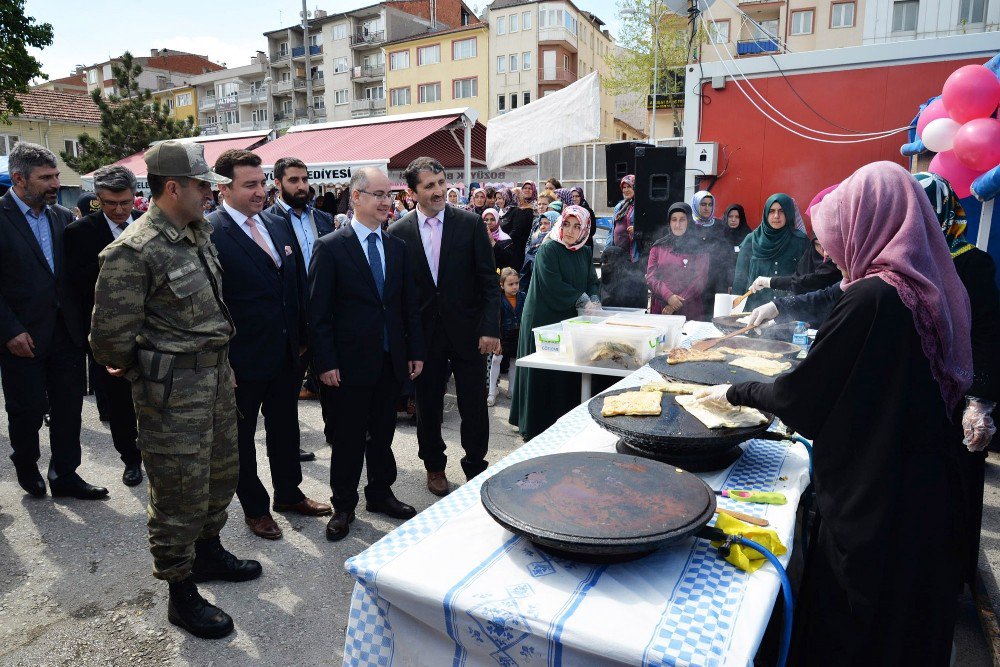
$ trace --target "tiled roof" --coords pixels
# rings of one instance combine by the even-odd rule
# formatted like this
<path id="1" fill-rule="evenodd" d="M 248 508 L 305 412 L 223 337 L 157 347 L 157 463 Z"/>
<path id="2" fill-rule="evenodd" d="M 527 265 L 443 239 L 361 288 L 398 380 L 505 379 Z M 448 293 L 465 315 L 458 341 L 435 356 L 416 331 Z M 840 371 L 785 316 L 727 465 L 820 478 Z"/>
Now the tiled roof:
<path id="1" fill-rule="evenodd" d="M 216 71 L 224 69 L 223 66 L 202 56 L 191 54 L 161 56 L 136 58 L 144 68 L 151 68 L 186 74 L 202 74 L 208 71 Z"/>
<path id="2" fill-rule="evenodd" d="M 65 84 L 78 85 L 86 87 L 85 75 L 81 74 L 75 74 L 70 76 L 54 79 L 49 79 L 44 83 L 53 84 Z"/>
<path id="3" fill-rule="evenodd" d="M 60 92 L 49 90 L 33 89 L 26 93 L 18 93 L 17 97 L 25 109 L 17 118 L 31 118 L 91 124 L 99 124 L 101 120 L 100 111 L 89 95 L 81 95 L 77 93 Z"/>

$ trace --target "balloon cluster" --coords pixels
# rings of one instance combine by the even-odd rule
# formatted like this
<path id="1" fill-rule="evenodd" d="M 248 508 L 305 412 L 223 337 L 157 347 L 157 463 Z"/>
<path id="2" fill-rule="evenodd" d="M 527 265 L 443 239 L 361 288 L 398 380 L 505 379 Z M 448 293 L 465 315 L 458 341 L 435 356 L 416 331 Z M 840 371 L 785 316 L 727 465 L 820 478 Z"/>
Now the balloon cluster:
<path id="1" fill-rule="evenodd" d="M 990 69 L 981 65 L 969 65 L 960 68 L 951 74 L 944 84 L 941 95 L 925 107 L 919 115 L 916 131 L 925 148 L 937 153 L 930 163 L 929 170 L 947 180 L 961 199 L 970 196 L 972 183 L 982 174 L 1000 165 L 1000 121 L 994 116 L 1000 101 L 1000 81 Z"/>

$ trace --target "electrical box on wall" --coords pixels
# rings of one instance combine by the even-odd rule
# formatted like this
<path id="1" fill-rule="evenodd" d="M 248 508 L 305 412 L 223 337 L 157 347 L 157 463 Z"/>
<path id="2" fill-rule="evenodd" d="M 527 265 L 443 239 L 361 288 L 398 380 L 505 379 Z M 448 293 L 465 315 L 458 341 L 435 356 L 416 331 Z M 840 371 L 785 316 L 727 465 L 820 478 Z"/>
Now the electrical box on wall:
<path id="1" fill-rule="evenodd" d="M 717 175 L 718 159 L 718 143 L 714 142 L 696 142 L 694 148 L 693 162 L 688 163 L 694 165 L 692 169 L 699 170 L 695 172 L 696 176 L 706 175 L 711 176 Z"/>

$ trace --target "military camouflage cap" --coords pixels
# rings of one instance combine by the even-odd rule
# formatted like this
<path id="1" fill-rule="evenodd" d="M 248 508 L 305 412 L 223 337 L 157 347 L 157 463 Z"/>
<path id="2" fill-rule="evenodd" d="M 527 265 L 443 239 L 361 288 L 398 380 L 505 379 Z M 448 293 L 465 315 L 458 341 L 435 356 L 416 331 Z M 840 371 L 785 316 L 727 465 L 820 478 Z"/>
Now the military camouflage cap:
<path id="1" fill-rule="evenodd" d="M 200 180 L 215 184 L 230 184 L 231 180 L 212 171 L 204 157 L 204 145 L 193 142 L 181 142 L 173 140 L 168 140 L 156 144 L 145 153 L 144 158 L 149 174 L 171 177 L 186 177 Z"/>

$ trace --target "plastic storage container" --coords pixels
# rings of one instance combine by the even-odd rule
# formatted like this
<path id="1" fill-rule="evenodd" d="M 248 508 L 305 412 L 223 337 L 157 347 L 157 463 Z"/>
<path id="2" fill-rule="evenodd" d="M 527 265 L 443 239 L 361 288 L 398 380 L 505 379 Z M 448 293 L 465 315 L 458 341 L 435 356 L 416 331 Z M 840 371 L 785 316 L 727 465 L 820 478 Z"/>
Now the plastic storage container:
<path id="1" fill-rule="evenodd" d="M 659 329 L 663 332 L 658 353 L 665 353 L 679 344 L 682 330 L 686 321 L 686 317 L 677 315 L 648 314 L 640 312 L 638 313 L 620 313 L 613 316 L 606 321 L 611 322 L 617 321 L 651 326 Z"/>
<path id="2" fill-rule="evenodd" d="M 646 364 L 658 351 L 663 333 L 662 329 L 654 327 L 629 327 L 610 325 L 603 323 L 595 323 L 588 326 L 576 326 L 569 328 L 574 363 L 581 365 L 634 370 Z"/>
<path id="3" fill-rule="evenodd" d="M 536 352 L 545 356 L 568 361 L 572 361 L 572 350 L 569 333 L 564 330 L 562 322 L 533 328 Z"/>
<path id="4" fill-rule="evenodd" d="M 577 311 L 579 316 L 590 316 L 609 317 L 623 313 L 645 314 L 646 310 L 642 308 L 610 307 L 603 307 L 599 310 L 588 310 L 584 308 L 578 308 Z"/>

